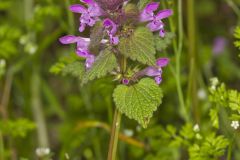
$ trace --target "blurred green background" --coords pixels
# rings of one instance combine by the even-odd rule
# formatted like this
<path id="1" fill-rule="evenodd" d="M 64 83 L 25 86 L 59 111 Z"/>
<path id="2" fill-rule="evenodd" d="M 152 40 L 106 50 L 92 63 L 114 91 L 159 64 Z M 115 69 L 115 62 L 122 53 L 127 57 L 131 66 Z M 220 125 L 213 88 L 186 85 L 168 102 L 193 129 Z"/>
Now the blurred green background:
<path id="1" fill-rule="evenodd" d="M 42 147 L 50 148 L 52 159 L 88 160 L 102 160 L 106 159 L 114 106 L 112 99 L 112 92 L 115 84 L 110 77 L 94 81 L 81 88 L 78 79 L 61 72 L 64 65 L 75 58 L 74 46 L 63 46 L 58 42 L 58 38 L 66 34 L 73 34 L 78 35 L 79 15 L 71 13 L 67 8 L 72 4 L 80 2 L 76 0 L 0 0 L 0 109 L 1 113 L 0 126 L 0 153 L 2 158 L 15 160 L 20 159 L 37 159 L 36 150 Z M 208 93 L 207 88 L 209 84 L 209 79 L 216 76 L 230 87 L 240 90 L 240 65 L 238 56 L 239 52 L 233 45 L 234 39 L 233 35 L 235 27 L 240 23 L 239 0 L 201 0 L 195 2 L 195 13 L 196 35 L 190 35 L 196 37 L 197 41 L 197 88 L 199 107 L 197 111 L 206 134 L 209 128 L 208 110 L 211 105 L 207 99 Z M 175 80 L 169 67 L 164 74 L 164 80 L 161 85 L 165 95 L 163 103 L 153 117 L 148 129 L 143 129 L 134 121 L 123 117 L 122 127 L 118 152 L 119 159 L 126 160 L 165 160 L 186 159 L 188 150 L 180 147 L 167 147 L 170 141 L 164 134 L 166 125 L 170 124 L 178 129 L 185 123 L 179 114 Z M 185 36 L 181 63 L 182 67 L 181 78 L 184 95 L 187 91 L 188 62 L 189 58 L 187 52 L 190 42 Z M 173 0 L 161 0 L 161 7 L 168 6 L 176 11 L 177 3 Z M 183 0 L 184 22 L 184 30 L 186 33 L 187 6 Z M 169 57 L 174 59 L 172 44 L 164 52 Z M 175 23 L 177 14 L 171 18 Z M 240 158 L 235 152 L 235 159 Z M 197 117 L 193 124 L 198 122 Z M 83 34 L 87 35 L 88 29 Z M 167 26 L 170 21 L 166 21 Z"/>

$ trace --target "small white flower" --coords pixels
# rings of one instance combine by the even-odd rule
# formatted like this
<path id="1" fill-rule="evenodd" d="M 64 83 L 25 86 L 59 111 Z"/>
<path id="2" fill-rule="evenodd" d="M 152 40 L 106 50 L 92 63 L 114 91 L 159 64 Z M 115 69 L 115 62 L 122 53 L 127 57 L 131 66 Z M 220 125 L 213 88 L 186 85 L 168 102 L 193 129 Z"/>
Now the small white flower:
<path id="1" fill-rule="evenodd" d="M 232 121 L 231 124 L 231 128 L 232 126 L 235 130 L 239 128 L 239 122 L 237 121 Z"/>
<path id="2" fill-rule="evenodd" d="M 216 86 L 220 83 L 219 82 L 218 78 L 215 77 L 210 79 L 211 85 L 210 89 L 211 87 L 211 90 L 216 90 Z"/>
<path id="3" fill-rule="evenodd" d="M 48 148 L 40 147 L 42 148 L 37 148 L 36 151 L 35 151 L 37 156 L 40 157 L 44 157 L 50 154 L 50 149 Z"/>
<path id="4" fill-rule="evenodd" d="M 129 137 L 132 137 L 134 133 L 133 130 L 127 129 L 125 129 L 124 132 L 125 135 Z"/>
<path id="5" fill-rule="evenodd" d="M 199 99 L 203 100 L 207 98 L 207 95 L 205 90 L 203 89 L 199 89 L 198 91 L 198 95 Z"/>
<path id="6" fill-rule="evenodd" d="M 217 77 L 212 78 L 210 80 L 212 85 L 215 86 L 219 84 L 219 81 Z"/>
<path id="7" fill-rule="evenodd" d="M 200 128 L 198 124 L 195 124 L 193 128 L 193 131 L 198 132 L 200 131 Z"/>

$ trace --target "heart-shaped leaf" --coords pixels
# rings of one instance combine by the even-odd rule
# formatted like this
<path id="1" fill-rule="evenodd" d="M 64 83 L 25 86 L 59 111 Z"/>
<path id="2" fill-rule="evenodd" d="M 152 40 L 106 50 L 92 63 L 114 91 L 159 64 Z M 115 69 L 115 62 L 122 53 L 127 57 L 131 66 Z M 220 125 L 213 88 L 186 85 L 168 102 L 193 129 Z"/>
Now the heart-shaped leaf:
<path id="1" fill-rule="evenodd" d="M 146 128 L 152 116 L 154 111 L 156 111 L 158 106 L 162 103 L 162 98 L 163 96 L 161 88 L 155 83 L 155 81 L 149 78 L 144 78 L 138 83 L 132 86 L 120 85 L 115 89 L 113 95 L 116 106 L 119 110 L 120 112 L 125 114 L 125 115 L 131 119 L 134 119 L 145 128 Z"/>

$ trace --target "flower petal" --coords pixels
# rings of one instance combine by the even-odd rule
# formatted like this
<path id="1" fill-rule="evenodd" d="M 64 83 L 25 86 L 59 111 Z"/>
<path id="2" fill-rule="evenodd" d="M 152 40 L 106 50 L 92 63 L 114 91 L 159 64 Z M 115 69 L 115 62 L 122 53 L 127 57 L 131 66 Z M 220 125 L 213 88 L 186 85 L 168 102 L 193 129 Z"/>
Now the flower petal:
<path id="1" fill-rule="evenodd" d="M 162 81 L 162 77 L 160 76 L 158 76 L 154 78 L 156 83 L 159 85 Z"/>
<path id="2" fill-rule="evenodd" d="M 77 50 L 81 51 L 84 50 L 88 50 L 88 48 L 90 44 L 90 39 L 88 38 L 84 38 L 80 37 L 77 43 Z"/>
<path id="3" fill-rule="evenodd" d="M 85 50 L 76 50 L 76 54 L 80 57 L 86 58 L 90 55 L 89 51 Z"/>
<path id="4" fill-rule="evenodd" d="M 156 65 L 160 67 L 164 67 L 168 65 L 169 61 L 169 59 L 167 58 L 160 58 L 158 59 L 157 60 Z"/>
<path id="5" fill-rule="evenodd" d="M 79 32 L 83 32 L 85 30 L 86 26 L 86 24 L 85 23 L 81 23 L 79 28 Z"/>
<path id="6" fill-rule="evenodd" d="M 63 44 L 67 44 L 76 43 L 79 39 L 79 37 L 72 35 L 66 35 L 68 36 L 64 36 L 60 38 L 59 37 L 59 41 Z"/>
<path id="7" fill-rule="evenodd" d="M 157 2 L 152 2 L 150 3 L 145 7 L 144 12 L 145 10 L 148 14 L 149 13 L 153 12 L 157 10 L 159 6 L 159 3 Z"/>
<path id="8" fill-rule="evenodd" d="M 147 27 L 153 32 L 155 31 L 159 31 L 159 30 L 163 29 L 164 25 L 164 23 L 160 21 L 153 21 L 149 23 L 148 23 Z"/>
<path id="9" fill-rule="evenodd" d="M 166 18 L 172 15 L 173 13 L 174 12 L 170 9 L 167 9 L 159 11 L 157 15 L 156 14 L 156 19 L 159 20 Z"/>
<path id="10" fill-rule="evenodd" d="M 145 22 L 150 21 L 154 19 L 154 11 L 158 9 L 159 5 L 159 3 L 155 2 L 151 2 L 153 3 L 149 3 L 144 9 L 141 13 L 140 16 L 140 20 L 141 22 Z"/>
<path id="11" fill-rule="evenodd" d="M 75 5 L 71 5 L 69 9 L 73 12 L 76 13 L 83 13 L 81 14 L 86 13 L 87 13 L 87 9 L 83 6 L 79 4 L 73 4 Z"/>
<path id="12" fill-rule="evenodd" d="M 160 29 L 159 36 L 163 38 L 164 36 L 165 38 L 165 30 L 164 29 Z"/>
<path id="13" fill-rule="evenodd" d="M 141 72 L 144 74 L 144 75 L 152 77 L 159 76 L 161 76 L 162 72 L 161 68 L 160 71 L 158 68 L 151 66 L 146 68 Z"/>
<path id="14" fill-rule="evenodd" d="M 90 16 L 94 17 L 98 17 L 102 15 L 103 15 L 104 12 L 97 3 L 92 3 L 94 4 L 89 5 L 88 11 L 90 15 Z"/>
<path id="15" fill-rule="evenodd" d="M 111 19 L 107 18 L 106 18 L 103 23 L 104 27 L 107 29 L 109 29 L 107 30 L 111 33 L 110 34 L 114 35 L 117 31 L 117 26 Z"/>
<path id="16" fill-rule="evenodd" d="M 111 44 L 117 45 L 119 42 L 119 37 L 115 36 L 110 36 L 110 40 Z"/>
<path id="17" fill-rule="evenodd" d="M 89 55 L 86 59 L 85 65 L 87 69 L 91 68 L 93 64 L 95 61 L 95 56 L 93 55 Z"/>

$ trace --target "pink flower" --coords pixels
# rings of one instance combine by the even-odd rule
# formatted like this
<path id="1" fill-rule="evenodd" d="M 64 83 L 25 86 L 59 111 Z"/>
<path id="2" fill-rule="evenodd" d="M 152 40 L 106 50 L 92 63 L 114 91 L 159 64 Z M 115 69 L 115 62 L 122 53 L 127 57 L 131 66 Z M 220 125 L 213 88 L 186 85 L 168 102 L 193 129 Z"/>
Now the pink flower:
<path id="1" fill-rule="evenodd" d="M 83 2 L 87 4 L 88 6 L 88 8 L 86 8 L 83 6 L 79 4 L 77 4 L 70 6 L 70 10 L 75 13 L 81 13 L 80 22 L 80 24 L 79 31 L 82 32 L 85 30 L 86 25 L 90 26 L 92 27 L 99 19 L 99 15 L 100 17 L 103 13 L 102 9 L 99 7 L 97 3 L 92 0 L 80 0 Z"/>
<path id="2" fill-rule="evenodd" d="M 159 34 L 162 38 L 163 37 L 165 36 L 164 23 L 163 24 L 162 19 L 166 18 L 172 15 L 173 13 L 173 11 L 169 9 L 162 10 L 160 11 L 155 15 L 154 12 L 155 11 L 158 9 L 159 5 L 160 4 L 156 2 L 152 2 L 147 5 L 141 13 L 140 16 L 140 21 L 143 22 L 150 22 L 147 25 L 147 26 L 152 32 L 159 31 L 160 31 Z"/>

